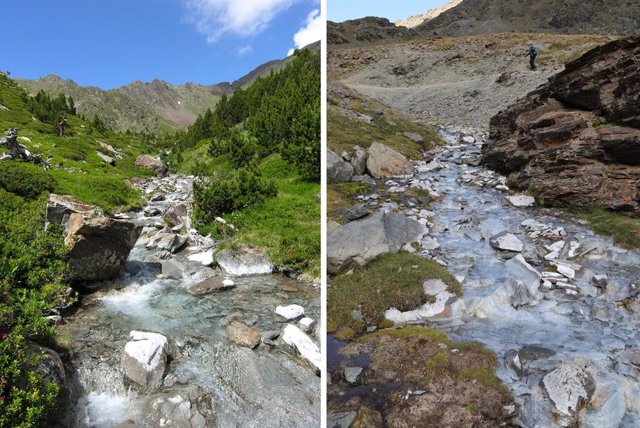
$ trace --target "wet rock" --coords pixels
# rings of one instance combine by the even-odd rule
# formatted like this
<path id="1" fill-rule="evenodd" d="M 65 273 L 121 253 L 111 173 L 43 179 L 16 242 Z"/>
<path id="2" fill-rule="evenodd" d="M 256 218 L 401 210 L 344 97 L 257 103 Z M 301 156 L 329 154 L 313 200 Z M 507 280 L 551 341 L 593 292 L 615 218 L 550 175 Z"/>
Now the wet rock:
<path id="1" fill-rule="evenodd" d="M 213 252 L 212 250 L 208 251 L 204 251 L 206 252 L 192 254 L 188 256 L 188 260 L 201 263 L 203 266 L 207 266 L 207 267 L 212 265 L 214 261 L 214 257 Z"/>
<path id="2" fill-rule="evenodd" d="M 357 416 L 357 412 L 343 412 L 341 413 L 329 414 L 327 417 L 327 422 L 328 428 L 347 428 L 351 427 Z"/>
<path id="3" fill-rule="evenodd" d="M 293 320 L 303 316 L 305 312 L 303 307 L 296 305 L 291 305 L 287 306 L 278 306 L 274 312 L 279 315 L 288 320 Z"/>
<path id="4" fill-rule="evenodd" d="M 154 217 L 162 214 L 163 213 L 163 209 L 157 206 L 147 206 L 143 211 L 146 217 Z"/>
<path id="5" fill-rule="evenodd" d="M 516 207 L 530 207 L 535 205 L 535 198 L 532 197 L 527 195 L 516 195 L 514 196 L 509 196 L 506 198 L 509 202 L 512 205 Z"/>
<path id="6" fill-rule="evenodd" d="M 489 242 L 492 247 L 501 250 L 517 252 L 522 252 L 524 249 L 524 244 L 514 235 L 505 231 L 491 237 Z"/>
<path id="7" fill-rule="evenodd" d="M 229 279 L 225 279 L 219 276 L 214 276 L 187 288 L 187 292 L 193 295 L 200 296 L 209 294 L 230 289 L 235 287 L 235 283 Z"/>
<path id="8" fill-rule="evenodd" d="M 75 213 L 70 215 L 65 242 L 70 248 L 69 254 L 72 273 L 71 278 L 75 281 L 82 281 L 111 279 L 118 275 L 124 266 L 131 250 L 134 246 L 142 231 L 142 226 L 130 222 L 115 220 L 104 217 L 85 218 L 82 214 Z"/>
<path id="9" fill-rule="evenodd" d="M 130 334 L 131 341 L 125 345 L 124 352 L 121 359 L 121 363 L 128 378 L 144 388 L 152 390 L 160 387 L 162 383 L 167 361 L 168 349 L 168 341 L 166 337 L 156 333 L 137 331 L 131 331 Z"/>
<path id="10" fill-rule="evenodd" d="M 504 263 L 511 276 L 514 281 L 513 287 L 514 291 L 512 302 L 514 307 L 519 307 L 535 303 L 543 297 L 539 289 L 541 278 L 541 274 L 526 262 L 522 255 L 518 255 Z"/>
<path id="11" fill-rule="evenodd" d="M 634 367 L 640 369 L 640 351 L 632 349 L 626 349 L 618 356 L 619 360 L 623 363 Z"/>
<path id="12" fill-rule="evenodd" d="M 261 341 L 261 334 L 256 330 L 252 328 L 241 322 L 233 321 L 227 328 L 227 333 L 231 341 L 245 347 L 252 349 L 258 346 Z"/>
<path id="13" fill-rule="evenodd" d="M 375 142 L 369 147 L 369 155 L 367 161 L 367 169 L 373 178 L 387 178 L 402 175 L 412 175 L 414 169 L 413 165 L 405 156 L 382 144 Z"/>
<path id="14" fill-rule="evenodd" d="M 166 212 L 163 217 L 163 221 L 171 227 L 174 227 L 185 223 L 188 215 L 188 208 L 187 204 L 182 203 L 180 204 L 172 205 Z"/>
<path id="15" fill-rule="evenodd" d="M 398 252 L 407 243 L 420 242 L 424 234 L 424 227 L 416 221 L 408 218 L 403 214 L 388 212 L 379 212 L 361 220 L 353 221 L 333 230 L 328 236 L 328 247 L 327 251 L 328 269 L 331 274 L 336 274 L 347 268 L 353 263 L 363 266 L 370 260 L 382 254 Z"/>
<path id="16" fill-rule="evenodd" d="M 299 321 L 299 325 L 301 330 L 306 333 L 310 332 L 316 324 L 315 320 L 311 319 L 313 318 L 306 317 L 304 318 L 303 318 Z"/>
<path id="17" fill-rule="evenodd" d="M 352 207 L 339 210 L 339 214 L 346 223 L 363 218 L 370 214 L 369 210 L 363 204 L 359 204 Z"/>
<path id="18" fill-rule="evenodd" d="M 625 415 L 625 403 L 624 394 L 621 390 L 617 389 L 617 385 L 613 385 L 607 393 L 607 397 L 603 403 L 596 403 L 596 397 L 598 390 L 594 395 L 591 404 L 592 409 L 589 409 L 582 417 L 580 423 L 581 428 L 592 428 L 615 427 L 620 427 Z"/>
<path id="19" fill-rule="evenodd" d="M 354 174 L 354 167 L 350 163 L 345 161 L 335 153 L 330 150 L 327 150 L 327 179 L 328 183 L 337 183 L 350 181 Z"/>
<path id="20" fill-rule="evenodd" d="M 465 136 L 461 138 L 462 142 L 463 142 L 467 144 L 472 144 L 476 142 L 475 138 L 472 136 Z"/>
<path id="21" fill-rule="evenodd" d="M 212 409 L 213 397 L 207 392 L 196 386 L 187 386 L 189 387 L 174 388 L 169 392 L 165 392 L 153 395 L 147 401 L 142 413 L 144 414 L 144 426 L 187 428 L 203 428 L 215 425 L 215 417 Z M 132 424 L 132 428 L 140 425 Z"/>
<path id="22" fill-rule="evenodd" d="M 266 253 L 256 248 L 245 246 L 237 249 L 233 248 L 226 248 L 217 255 L 217 261 L 219 266 L 226 274 L 234 276 L 243 276 L 271 274 L 273 270 L 273 266 Z"/>
<path id="23" fill-rule="evenodd" d="M 157 173 L 158 176 L 166 176 L 168 169 L 166 166 L 159 158 L 148 155 L 140 155 L 135 161 L 135 166 L 140 166 L 153 171 Z"/>
<path id="24" fill-rule="evenodd" d="M 173 254 L 179 251 L 186 244 L 187 238 L 184 236 L 172 233 L 167 233 L 169 234 L 164 234 L 157 244 L 157 248 L 161 250 L 166 250 Z"/>
<path id="25" fill-rule="evenodd" d="M 368 155 L 366 150 L 359 146 L 355 146 L 353 149 L 353 155 L 350 162 L 354 170 L 354 176 L 363 176 L 366 171 L 366 164 Z"/>
<path id="26" fill-rule="evenodd" d="M 308 336 L 297 327 L 290 324 L 283 330 L 282 340 L 287 344 L 297 349 L 301 356 L 311 363 L 318 371 L 322 370 L 322 360 L 319 348 Z"/>
<path id="27" fill-rule="evenodd" d="M 165 260 L 161 262 L 162 264 L 162 275 L 167 278 L 176 279 L 181 279 L 183 275 L 182 272 L 182 266 L 176 262 L 171 260 Z"/>
<path id="28" fill-rule="evenodd" d="M 346 367 L 344 371 L 344 375 L 345 379 L 348 383 L 353 384 L 357 383 L 359 377 L 363 370 L 361 367 Z"/>
<path id="29" fill-rule="evenodd" d="M 581 405 L 588 403 L 594 391 L 595 386 L 594 381 L 591 375 L 586 369 L 584 362 L 569 360 L 543 377 L 542 383 L 550 399 L 561 414 L 568 416 L 574 416 Z"/>

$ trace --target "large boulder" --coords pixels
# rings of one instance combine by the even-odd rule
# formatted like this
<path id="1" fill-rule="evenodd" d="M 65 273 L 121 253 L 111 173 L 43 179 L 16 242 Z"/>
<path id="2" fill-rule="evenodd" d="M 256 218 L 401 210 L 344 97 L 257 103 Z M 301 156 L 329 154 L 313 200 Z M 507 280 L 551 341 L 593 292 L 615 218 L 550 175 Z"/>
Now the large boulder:
<path id="1" fill-rule="evenodd" d="M 135 165 L 143 167 L 151 170 L 157 173 L 158 176 L 164 176 L 167 174 L 168 170 L 167 166 L 157 157 L 152 156 L 147 154 L 143 154 L 136 158 Z"/>
<path id="2" fill-rule="evenodd" d="M 169 344 L 167 338 L 161 334 L 148 332 L 136 331 L 130 331 L 130 340 L 125 346 L 121 361 L 125 374 L 128 378 L 147 390 L 153 390 L 157 389 L 161 386 L 167 362 L 167 358 L 169 354 Z"/>
<path id="3" fill-rule="evenodd" d="M 328 183 L 337 183 L 350 181 L 354 174 L 354 168 L 351 164 L 335 153 L 330 150 L 327 150 L 327 179 Z"/>
<path id="4" fill-rule="evenodd" d="M 70 246 L 70 263 L 72 270 L 71 280 L 78 281 L 111 279 L 119 274 L 142 231 L 142 226 L 126 221 L 122 221 L 104 217 L 86 217 L 81 214 L 75 213 L 70 215 L 65 243 Z"/>
<path id="5" fill-rule="evenodd" d="M 104 215 L 100 208 L 86 204 L 71 196 L 65 195 L 50 194 L 48 198 L 46 209 L 46 222 L 52 224 L 64 225 L 68 224 L 71 214 L 77 213 L 92 217 Z"/>
<path id="6" fill-rule="evenodd" d="M 534 191 L 539 201 L 549 206 L 589 207 L 594 205 L 640 214 L 640 190 L 637 184 L 640 180 L 640 75 L 640 35 L 612 42 L 592 50 L 566 66 L 565 70 L 549 79 L 548 83 L 542 86 L 491 119 L 489 142 L 483 146 L 482 155 L 484 164 L 509 176 L 509 188 Z"/>
<path id="7" fill-rule="evenodd" d="M 414 170 L 413 164 L 402 154 L 378 142 L 374 142 L 369 149 L 369 155 L 366 163 L 368 172 L 375 178 L 386 178 L 403 175 L 412 175 Z"/>
<path id="8" fill-rule="evenodd" d="M 328 269 L 329 273 L 336 274 L 345 269 L 354 263 L 363 266 L 372 259 L 382 254 L 398 252 L 406 243 L 420 242 L 424 234 L 424 227 L 416 221 L 400 213 L 382 211 L 360 220 L 350 222 L 343 226 L 333 229 L 328 235 L 327 253 Z"/>
<path id="9" fill-rule="evenodd" d="M 265 253 L 258 249 L 247 246 L 239 248 L 227 248 L 217 254 L 217 262 L 219 266 L 227 275 L 238 276 L 263 275 L 272 273 L 273 266 L 269 258 Z"/>

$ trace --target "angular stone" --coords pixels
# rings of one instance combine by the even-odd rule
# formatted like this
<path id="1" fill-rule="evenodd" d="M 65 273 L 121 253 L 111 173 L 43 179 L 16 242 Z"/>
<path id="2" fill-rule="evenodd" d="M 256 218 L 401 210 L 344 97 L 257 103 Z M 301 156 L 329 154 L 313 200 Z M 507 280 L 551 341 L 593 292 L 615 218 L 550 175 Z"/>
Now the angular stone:
<path id="1" fill-rule="evenodd" d="M 350 163 L 345 161 L 335 153 L 330 150 L 327 150 L 327 179 L 328 183 L 337 183 L 350 181 L 354 174 L 354 167 Z"/>
<path id="2" fill-rule="evenodd" d="M 369 210 L 363 204 L 359 204 L 352 207 L 338 210 L 340 215 L 345 222 L 348 222 L 360 219 L 370 214 Z"/>
<path id="3" fill-rule="evenodd" d="M 491 237 L 489 242 L 491 246 L 497 249 L 501 250 L 517 252 L 522 252 L 524 248 L 524 244 L 514 235 L 505 231 Z"/>
<path id="4" fill-rule="evenodd" d="M 305 312 L 303 307 L 298 305 L 290 305 L 288 306 L 278 306 L 275 311 L 275 313 L 283 317 L 288 320 L 293 320 L 303 316 Z"/>
<path id="5" fill-rule="evenodd" d="M 227 328 L 227 333 L 231 341 L 245 347 L 252 349 L 256 347 L 260 344 L 261 340 L 261 334 L 257 331 L 241 322 L 233 321 Z"/>
<path id="6" fill-rule="evenodd" d="M 301 356 L 311 363 L 318 371 L 322 371 L 322 359 L 320 351 L 317 345 L 303 332 L 296 326 L 290 324 L 285 327 L 282 337 L 282 340 L 287 344 L 297 349 Z"/>
<path id="7" fill-rule="evenodd" d="M 225 279 L 219 276 L 215 276 L 210 278 L 191 286 L 187 288 L 187 292 L 193 295 L 199 296 L 204 295 L 210 294 L 216 292 L 230 289 L 235 287 L 235 283 L 229 279 Z"/>
<path id="8" fill-rule="evenodd" d="M 188 260 L 201 263 L 204 266 L 210 266 L 213 264 L 214 260 L 213 252 L 212 250 L 204 252 L 192 254 L 188 256 Z"/>
<path id="9" fill-rule="evenodd" d="M 594 391 L 594 381 L 592 377 L 582 364 L 575 361 L 565 361 L 562 365 L 549 373 L 543 377 L 542 383 L 550 399 L 555 405 L 556 409 L 566 416 L 572 416 L 576 414 L 581 403 L 588 403 Z"/>
<path id="10" fill-rule="evenodd" d="M 527 195 L 516 195 L 514 196 L 507 196 L 506 198 L 509 202 L 512 205 L 516 207 L 530 207 L 535 205 L 535 198 L 532 197 Z"/>
<path id="11" fill-rule="evenodd" d="M 130 334 L 131 341 L 125 345 L 124 352 L 121 359 L 121 363 L 127 377 L 141 386 L 151 390 L 159 388 L 161 386 L 167 360 L 168 342 L 166 337 L 156 333 L 137 331 L 131 331 Z"/>
<path id="12" fill-rule="evenodd" d="M 359 146 L 355 146 L 353 149 L 354 153 L 352 157 L 350 162 L 354 170 L 354 176 L 361 176 L 365 174 L 366 170 L 367 152 L 363 148 Z"/>
<path id="13" fill-rule="evenodd" d="M 220 252 L 217 256 L 217 261 L 219 266 L 226 274 L 236 276 L 243 276 L 271 274 L 273 270 L 273 266 L 267 255 L 259 249 L 246 246 L 236 249 L 232 248 L 228 248 Z"/>
<path id="14" fill-rule="evenodd" d="M 353 384 L 357 383 L 359 377 L 363 370 L 361 367 L 346 367 L 344 371 L 344 373 L 345 379 L 348 383 Z"/>
<path id="15" fill-rule="evenodd" d="M 369 156 L 367 160 L 367 169 L 373 178 L 387 178 L 402 175 L 412 175 L 414 170 L 413 164 L 403 155 L 388 147 L 375 141 L 369 148 Z"/>

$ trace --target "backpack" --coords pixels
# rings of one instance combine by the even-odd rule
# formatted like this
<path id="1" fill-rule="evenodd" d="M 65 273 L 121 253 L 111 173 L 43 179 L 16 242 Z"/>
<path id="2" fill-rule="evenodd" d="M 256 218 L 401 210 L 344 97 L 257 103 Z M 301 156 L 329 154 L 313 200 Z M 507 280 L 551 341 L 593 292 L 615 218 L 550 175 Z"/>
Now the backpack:
<path id="1" fill-rule="evenodd" d="M 536 56 L 537 56 L 539 52 L 537 47 L 534 47 L 530 48 L 530 51 L 531 55 Z"/>

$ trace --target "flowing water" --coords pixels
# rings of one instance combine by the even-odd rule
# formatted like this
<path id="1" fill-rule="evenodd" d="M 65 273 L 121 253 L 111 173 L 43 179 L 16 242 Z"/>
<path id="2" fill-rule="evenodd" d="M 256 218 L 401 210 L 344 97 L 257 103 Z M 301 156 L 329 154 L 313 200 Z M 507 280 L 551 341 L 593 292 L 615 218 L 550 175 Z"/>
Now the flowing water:
<path id="1" fill-rule="evenodd" d="M 640 350 L 639 314 L 622 304 L 633 297 L 636 283 L 640 278 L 640 254 L 636 251 L 626 251 L 616 247 L 609 239 L 598 236 L 585 225 L 563 214 L 543 209 L 514 207 L 505 199 L 506 194 L 493 184 L 505 181 L 481 167 L 471 166 L 479 155 L 480 146 L 473 144 L 460 144 L 457 134 L 443 133 L 448 146 L 440 151 L 435 160 L 444 167 L 438 171 L 418 175 L 417 179 L 430 185 L 444 197 L 431 206 L 433 227 L 430 234 L 442 245 L 430 254 L 445 262 L 451 273 L 462 279 L 467 314 L 462 325 L 450 331 L 452 339 L 479 341 L 496 353 L 501 363 L 497 375 L 513 390 L 521 409 L 520 422 L 526 426 L 553 426 L 559 422 L 549 415 L 549 403 L 539 384 L 542 374 L 562 361 L 585 361 L 596 383 L 596 392 L 605 403 L 598 409 L 588 409 L 584 424 L 612 423 L 640 427 L 640 384 L 637 370 L 619 360 L 620 352 L 628 348 Z M 557 288 L 545 291 L 541 300 L 516 308 L 501 290 L 512 280 L 504 262 L 516 254 L 496 250 L 488 243 L 490 235 L 505 230 L 517 236 L 525 245 L 523 254 L 538 271 L 554 271 L 554 266 L 542 257 L 550 252 L 543 246 L 552 244 L 557 237 L 550 239 L 532 237 L 521 223 L 533 219 L 550 227 L 546 230 L 564 230 L 559 239 L 578 242 L 581 246 L 575 253 L 592 248 L 585 256 L 571 258 L 578 275 L 571 283 L 571 290 Z M 512 361 L 517 352 L 534 346 L 543 347 L 555 353 L 540 365 L 541 373 L 515 373 Z M 605 290 L 592 286 L 592 274 L 609 276 Z"/>
<path id="2" fill-rule="evenodd" d="M 287 345 L 278 341 L 274 347 L 262 345 L 255 351 L 228 342 L 226 327 L 232 320 L 242 321 L 259 331 L 280 331 L 287 325 L 284 319 L 275 314 L 275 308 L 280 305 L 298 304 L 305 308 L 305 315 L 320 321 L 319 290 L 280 275 L 272 275 L 234 278 L 235 288 L 221 292 L 202 296 L 193 296 L 185 290 L 212 271 L 186 258 L 189 248 L 174 256 L 171 261 L 179 268 L 182 279 L 172 279 L 161 275 L 161 263 L 144 262 L 158 250 L 148 250 L 144 233 L 130 255 L 124 271 L 117 279 L 99 284 L 101 290 L 86 297 L 80 310 L 59 328 L 59 334 L 72 338 L 74 378 L 78 399 L 70 408 L 67 426 L 86 427 L 143 426 L 234 426 L 318 426 L 320 407 L 320 381 L 312 368 Z M 125 380 L 120 360 L 131 330 L 140 330 L 161 333 L 174 342 L 176 348 L 160 391 L 142 391 Z M 159 219 L 138 214 L 134 220 L 150 226 Z M 174 194 L 181 189 L 168 193 L 163 204 L 170 205 Z M 317 329 L 308 334 L 316 341 L 320 335 Z M 194 416 L 196 410 L 204 417 Z"/>

